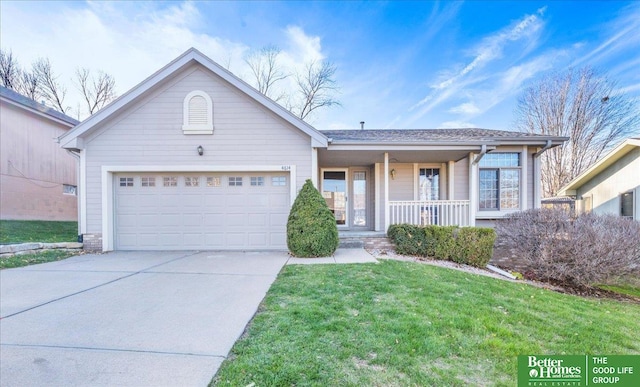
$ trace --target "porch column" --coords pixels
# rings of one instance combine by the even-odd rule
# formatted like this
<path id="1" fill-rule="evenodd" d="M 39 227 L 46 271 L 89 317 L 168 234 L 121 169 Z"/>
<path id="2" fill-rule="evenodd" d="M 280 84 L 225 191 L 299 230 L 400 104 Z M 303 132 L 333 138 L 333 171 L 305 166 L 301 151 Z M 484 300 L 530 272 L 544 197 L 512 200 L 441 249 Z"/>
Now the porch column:
<path id="1" fill-rule="evenodd" d="M 314 187 L 319 190 L 318 179 L 318 149 L 315 147 L 312 148 L 311 157 L 311 177 Z"/>
<path id="2" fill-rule="evenodd" d="M 475 154 L 472 151 L 469 155 L 469 200 L 470 198 L 469 207 L 469 226 L 475 226 L 476 218 L 476 209 L 478 205 L 479 186 L 478 183 L 478 169 L 477 165 L 474 161 Z"/>
<path id="3" fill-rule="evenodd" d="M 389 215 L 390 215 L 389 206 L 389 161 L 388 152 L 384 152 L 384 204 L 385 224 L 385 228 L 384 230 L 386 234 L 390 224 L 390 220 Z"/>
<path id="4" fill-rule="evenodd" d="M 534 193 L 533 191 L 534 199 L 533 208 L 541 208 L 541 174 L 540 157 L 536 157 L 534 154 L 533 161 L 533 185 Z"/>
<path id="5" fill-rule="evenodd" d="M 447 170 L 448 174 L 448 189 L 447 196 L 448 200 L 455 200 L 454 188 L 455 186 L 455 170 L 454 172 L 455 165 L 455 161 L 450 161 L 448 162 L 448 166 Z"/>

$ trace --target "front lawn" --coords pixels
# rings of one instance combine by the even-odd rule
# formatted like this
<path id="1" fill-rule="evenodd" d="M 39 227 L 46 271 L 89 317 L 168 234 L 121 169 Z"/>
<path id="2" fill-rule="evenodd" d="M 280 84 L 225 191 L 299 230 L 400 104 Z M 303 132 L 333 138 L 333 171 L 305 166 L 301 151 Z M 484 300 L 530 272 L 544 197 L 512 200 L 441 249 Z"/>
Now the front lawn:
<path id="1" fill-rule="evenodd" d="M 212 383 L 219 386 L 316 385 L 384 386 L 405 385 L 437 385 L 441 386 L 494 385 L 512 386 L 516 384 L 518 354 L 640 354 L 640 305 L 626 302 L 580 298 L 525 285 L 412 262 L 383 261 L 379 264 L 286 266 L 270 290 L 243 338 L 237 342 Z"/>
<path id="2" fill-rule="evenodd" d="M 0 269 L 14 268 L 37 264 L 62 260 L 78 254 L 79 252 L 75 251 L 53 250 L 49 250 L 47 251 L 43 251 L 32 254 L 16 255 L 0 259 Z"/>
<path id="3" fill-rule="evenodd" d="M 8 220 L 0 220 L 0 244 L 8 244 L 32 242 L 43 242 L 47 243 L 64 242 L 73 242 L 77 241 L 78 229 L 78 223 L 70 221 L 30 221 Z"/>

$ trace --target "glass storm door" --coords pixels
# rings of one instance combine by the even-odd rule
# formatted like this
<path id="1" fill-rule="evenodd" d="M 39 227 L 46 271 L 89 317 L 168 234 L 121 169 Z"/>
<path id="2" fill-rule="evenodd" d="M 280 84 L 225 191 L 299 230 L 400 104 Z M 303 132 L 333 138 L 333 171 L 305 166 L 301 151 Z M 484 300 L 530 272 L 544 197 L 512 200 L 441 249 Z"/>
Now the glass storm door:
<path id="1" fill-rule="evenodd" d="M 368 225 L 367 214 L 367 171 L 354 171 L 352 174 L 352 198 L 351 202 L 353 207 L 352 226 L 355 227 L 365 227 Z"/>
<path id="2" fill-rule="evenodd" d="M 347 197 L 347 169 L 336 170 L 326 170 L 322 171 L 322 194 L 328 206 L 334 215 L 338 226 L 348 226 Z"/>

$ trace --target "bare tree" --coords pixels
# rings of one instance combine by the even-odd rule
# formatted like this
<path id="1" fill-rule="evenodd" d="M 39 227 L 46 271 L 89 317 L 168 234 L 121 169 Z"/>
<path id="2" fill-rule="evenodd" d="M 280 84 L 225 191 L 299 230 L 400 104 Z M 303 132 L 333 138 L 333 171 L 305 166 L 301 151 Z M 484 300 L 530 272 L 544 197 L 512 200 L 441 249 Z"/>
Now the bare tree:
<path id="1" fill-rule="evenodd" d="M 306 119 L 309 115 L 317 109 L 341 104 L 334 96 L 338 91 L 334 77 L 337 68 L 329 62 L 325 61 L 320 63 L 313 61 L 306 65 L 304 71 L 296 75 L 296 83 L 302 98 L 298 106 L 293 105 L 289 109 L 302 119 Z"/>
<path id="2" fill-rule="evenodd" d="M 3 86 L 7 88 L 15 90 L 18 85 L 21 72 L 20 66 L 17 61 L 14 57 L 11 51 L 5 52 L 4 50 L 0 50 L 0 80 Z"/>
<path id="3" fill-rule="evenodd" d="M 286 97 L 284 92 L 277 93 L 274 88 L 274 84 L 287 78 L 291 75 L 286 73 L 278 62 L 278 58 L 281 51 L 277 46 L 271 45 L 262 48 L 256 51 L 252 51 L 246 56 L 244 60 L 251 70 L 254 83 L 258 91 L 277 102 Z"/>
<path id="4" fill-rule="evenodd" d="M 604 152 L 625 138 L 635 133 L 640 133 L 640 111 L 635 101 L 616 90 L 616 84 L 605 75 L 588 67 L 578 70 L 569 69 L 565 74 L 552 74 L 526 89 L 520 98 L 515 112 L 517 127 L 524 132 L 556 136 L 565 136 L 570 138 L 562 147 L 553 148 L 542 154 L 542 184 L 544 197 L 554 196 L 559 189 L 581 173 L 601 157 Z"/>
<path id="5" fill-rule="evenodd" d="M 116 98 L 115 89 L 115 81 L 112 76 L 103 72 L 99 72 L 97 77 L 93 77 L 90 73 L 90 70 L 85 68 L 76 68 L 76 85 L 78 89 L 82 94 L 88 111 L 90 115 L 94 113 Z"/>
<path id="6" fill-rule="evenodd" d="M 58 82 L 58 76 L 53 73 L 51 64 L 48 58 L 41 58 L 33 63 L 33 72 L 40 86 L 40 90 L 42 97 L 56 109 L 65 114 L 70 108 L 64 106 L 64 101 L 67 91 L 65 86 Z"/>

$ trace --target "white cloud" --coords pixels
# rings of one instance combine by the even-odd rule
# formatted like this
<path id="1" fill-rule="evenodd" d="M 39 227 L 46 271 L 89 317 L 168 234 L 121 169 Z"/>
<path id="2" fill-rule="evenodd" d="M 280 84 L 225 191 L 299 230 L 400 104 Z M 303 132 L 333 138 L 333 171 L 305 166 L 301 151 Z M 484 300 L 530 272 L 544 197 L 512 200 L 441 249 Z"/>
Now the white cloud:
<path id="1" fill-rule="evenodd" d="M 480 109 L 472 102 L 467 102 L 449 109 L 448 112 L 456 114 L 463 114 L 468 115 L 475 114 L 480 112 Z"/>

